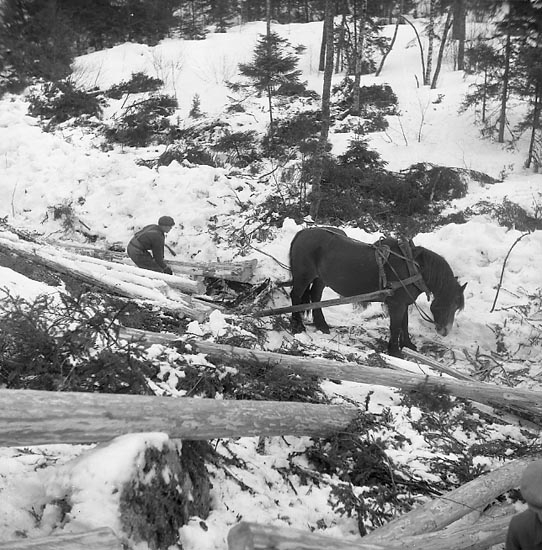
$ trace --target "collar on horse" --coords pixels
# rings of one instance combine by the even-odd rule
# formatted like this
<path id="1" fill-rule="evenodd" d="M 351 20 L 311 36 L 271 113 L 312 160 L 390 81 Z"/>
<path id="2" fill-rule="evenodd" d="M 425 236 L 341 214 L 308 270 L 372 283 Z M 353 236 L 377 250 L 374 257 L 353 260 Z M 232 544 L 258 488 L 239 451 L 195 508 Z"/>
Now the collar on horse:
<path id="1" fill-rule="evenodd" d="M 417 288 L 424 294 L 425 292 L 429 301 L 430 296 L 430 292 L 420 272 L 418 263 L 414 260 L 412 252 L 414 245 L 413 240 L 399 239 L 397 241 L 401 254 L 392 251 L 388 245 L 384 244 L 383 239 L 381 239 L 374 244 L 376 261 L 379 269 L 379 284 L 380 288 L 384 289 L 388 288 L 393 290 L 413 284 Z M 388 259 L 391 254 L 405 260 L 409 274 L 408 278 L 388 282 L 384 267 L 388 263 Z"/>

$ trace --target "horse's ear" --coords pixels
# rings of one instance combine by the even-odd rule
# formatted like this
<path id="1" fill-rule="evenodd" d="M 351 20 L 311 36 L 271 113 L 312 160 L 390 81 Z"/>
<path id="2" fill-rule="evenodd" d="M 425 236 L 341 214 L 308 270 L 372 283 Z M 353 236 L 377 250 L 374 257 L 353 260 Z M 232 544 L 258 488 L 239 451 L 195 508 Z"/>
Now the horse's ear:
<path id="1" fill-rule="evenodd" d="M 465 284 L 461 286 L 461 290 L 463 293 L 467 285 L 467 283 L 465 283 Z"/>

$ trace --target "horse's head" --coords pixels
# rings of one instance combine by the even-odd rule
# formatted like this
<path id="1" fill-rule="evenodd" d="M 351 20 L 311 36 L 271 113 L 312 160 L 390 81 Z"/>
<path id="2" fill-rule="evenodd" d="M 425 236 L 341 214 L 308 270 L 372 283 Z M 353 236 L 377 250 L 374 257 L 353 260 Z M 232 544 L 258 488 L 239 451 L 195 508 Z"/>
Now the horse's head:
<path id="1" fill-rule="evenodd" d="M 453 288 L 437 294 L 430 307 L 433 317 L 437 333 L 442 336 L 447 336 L 451 330 L 454 322 L 456 312 L 464 309 L 464 290 L 467 284 L 460 286 L 456 279 L 456 283 Z"/>

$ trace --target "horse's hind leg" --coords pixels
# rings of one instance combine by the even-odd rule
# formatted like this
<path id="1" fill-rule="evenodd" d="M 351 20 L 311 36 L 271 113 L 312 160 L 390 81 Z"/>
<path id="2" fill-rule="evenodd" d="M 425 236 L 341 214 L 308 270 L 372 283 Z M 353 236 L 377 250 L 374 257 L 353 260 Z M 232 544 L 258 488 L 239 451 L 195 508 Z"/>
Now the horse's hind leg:
<path id="1" fill-rule="evenodd" d="M 318 302 L 321 300 L 323 292 L 325 285 L 321 279 L 317 277 L 314 281 L 310 289 L 310 298 L 312 303 Z M 330 329 L 326 321 L 322 312 L 321 308 L 313 309 L 313 318 L 316 328 L 324 333 L 329 334 Z"/>
<path id="2" fill-rule="evenodd" d="M 290 295 L 291 301 L 293 306 L 310 302 L 310 287 L 311 281 L 305 278 L 294 278 Z M 291 320 L 291 329 L 293 333 L 297 333 L 305 331 L 301 312 L 293 312 Z"/>

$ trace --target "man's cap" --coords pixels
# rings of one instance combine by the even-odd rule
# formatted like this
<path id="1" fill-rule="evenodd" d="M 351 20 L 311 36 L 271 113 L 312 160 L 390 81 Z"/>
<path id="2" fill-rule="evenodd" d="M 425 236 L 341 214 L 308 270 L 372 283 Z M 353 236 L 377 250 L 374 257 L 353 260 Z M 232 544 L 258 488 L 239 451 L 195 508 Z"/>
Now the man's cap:
<path id="1" fill-rule="evenodd" d="M 158 221 L 158 225 L 165 226 L 173 226 L 176 224 L 175 223 L 172 217 L 168 216 L 161 216 Z"/>
<path id="2" fill-rule="evenodd" d="M 538 508 L 542 508 L 542 460 L 537 460 L 526 467 L 522 475 L 520 485 L 521 494 L 527 503 Z"/>

